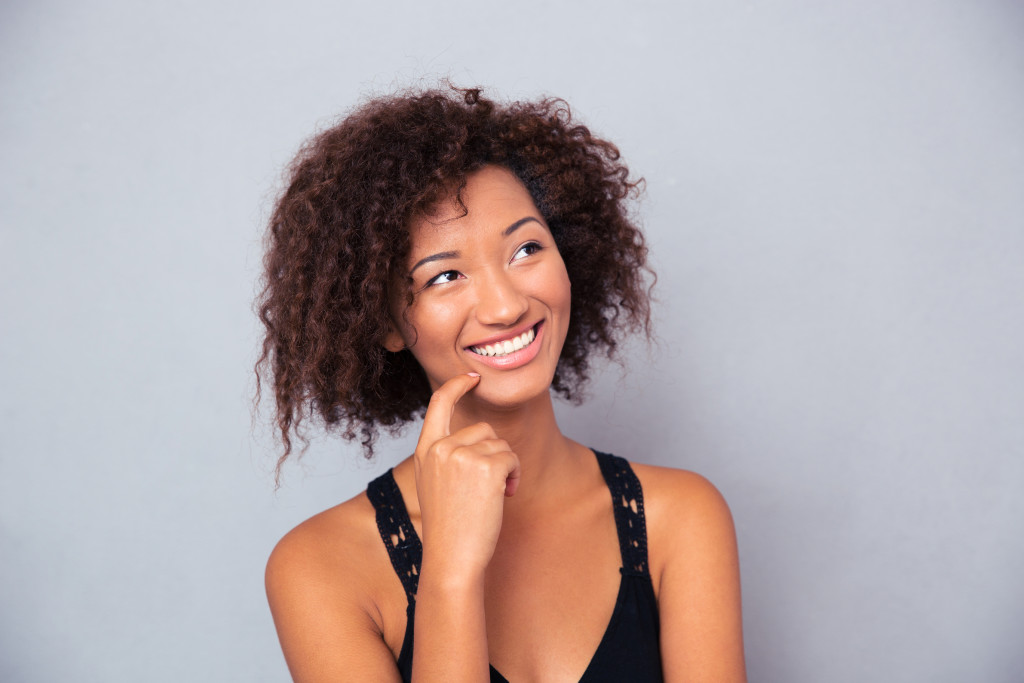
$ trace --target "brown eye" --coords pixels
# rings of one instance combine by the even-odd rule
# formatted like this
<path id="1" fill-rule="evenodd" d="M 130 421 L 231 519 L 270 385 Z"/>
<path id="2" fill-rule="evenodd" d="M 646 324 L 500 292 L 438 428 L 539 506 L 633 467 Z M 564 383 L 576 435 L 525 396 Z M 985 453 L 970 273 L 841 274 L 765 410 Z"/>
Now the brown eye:
<path id="1" fill-rule="evenodd" d="M 542 249 L 541 245 L 536 242 L 528 242 L 520 247 L 515 253 L 512 258 L 512 261 L 517 261 L 532 255 L 538 252 Z"/>
<path id="2" fill-rule="evenodd" d="M 461 278 L 462 274 L 454 270 L 448 270 L 450 271 L 445 271 L 431 278 L 426 284 L 427 288 L 436 284 L 452 282 Z"/>

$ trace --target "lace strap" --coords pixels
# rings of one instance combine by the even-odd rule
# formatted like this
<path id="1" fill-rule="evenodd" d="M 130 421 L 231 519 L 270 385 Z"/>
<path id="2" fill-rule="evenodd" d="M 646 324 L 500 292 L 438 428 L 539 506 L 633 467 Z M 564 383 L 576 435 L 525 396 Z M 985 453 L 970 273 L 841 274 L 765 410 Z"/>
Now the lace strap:
<path id="1" fill-rule="evenodd" d="M 623 565 L 623 573 L 648 575 L 647 539 L 642 489 L 638 479 L 627 461 L 620 457 L 595 451 L 602 474 L 611 492 L 614 513 Z"/>
<path id="2" fill-rule="evenodd" d="M 375 510 L 378 530 L 388 552 L 391 563 L 403 586 L 410 604 L 414 603 L 418 585 L 419 572 L 422 561 L 422 546 L 412 524 L 399 489 L 394 479 L 393 471 L 389 470 L 368 484 L 367 495 Z"/>

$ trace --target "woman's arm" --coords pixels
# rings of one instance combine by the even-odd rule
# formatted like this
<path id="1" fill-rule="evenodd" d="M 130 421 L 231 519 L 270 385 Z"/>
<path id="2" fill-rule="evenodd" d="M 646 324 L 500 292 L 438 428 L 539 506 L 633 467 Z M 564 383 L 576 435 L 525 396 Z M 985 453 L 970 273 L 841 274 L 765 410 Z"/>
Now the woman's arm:
<path id="1" fill-rule="evenodd" d="M 458 400 L 478 384 L 479 375 L 457 375 L 432 394 L 414 457 L 416 487 L 422 522 L 423 559 L 417 594 L 413 668 L 414 683 L 433 681 L 448 683 L 471 682 L 483 683 L 490 680 L 484 604 L 484 575 L 493 555 L 503 519 L 504 497 L 515 493 L 519 474 L 519 461 L 506 442 L 498 438 L 489 424 L 477 423 L 451 434 L 450 423 Z"/>
<path id="2" fill-rule="evenodd" d="M 746 682 L 743 646 L 739 567 L 736 540 L 731 514 L 725 500 L 710 482 L 691 472 L 639 466 L 637 472 L 642 482 L 648 519 L 652 571 L 659 572 L 654 578 L 658 591 L 663 669 L 666 682 Z"/>

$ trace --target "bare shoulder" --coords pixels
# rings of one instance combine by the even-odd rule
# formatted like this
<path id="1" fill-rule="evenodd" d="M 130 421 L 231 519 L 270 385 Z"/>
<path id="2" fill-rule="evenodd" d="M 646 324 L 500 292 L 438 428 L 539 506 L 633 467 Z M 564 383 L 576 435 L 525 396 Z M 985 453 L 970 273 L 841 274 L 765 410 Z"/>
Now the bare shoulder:
<path id="1" fill-rule="evenodd" d="M 641 483 L 648 519 L 648 525 L 669 522 L 677 529 L 683 521 L 719 523 L 728 519 L 731 526 L 731 515 L 724 497 L 710 481 L 695 472 L 672 468 L 630 463 Z"/>
<path id="2" fill-rule="evenodd" d="M 650 547 L 652 574 L 656 577 L 675 560 L 695 559 L 703 553 L 720 554 L 723 550 L 735 555 L 735 534 L 731 512 L 723 496 L 711 482 L 697 473 L 679 469 L 638 464 L 631 464 L 643 489 L 646 521 Z"/>
<path id="3" fill-rule="evenodd" d="M 745 681 L 738 554 L 732 516 L 723 496 L 707 479 L 693 472 L 635 464 L 634 470 L 641 482 L 647 526 L 650 569 L 659 605 L 664 672 L 666 681 L 698 680 Z"/>
<path id="4" fill-rule="evenodd" d="M 392 641 L 400 629 L 385 623 L 383 614 L 390 611 L 386 604 L 395 594 L 389 578 L 397 585 L 376 527 L 375 511 L 364 493 L 319 514 L 298 525 L 279 541 L 269 557 L 265 575 L 267 595 L 284 654 L 295 681 L 339 680 L 336 675 L 343 670 L 348 676 L 358 671 L 377 680 L 388 680 L 395 671 L 393 654 L 385 637 L 385 631 L 390 631 Z"/>
<path id="5" fill-rule="evenodd" d="M 360 575 L 365 564 L 366 552 L 373 543 L 375 528 L 374 511 L 365 494 L 361 493 L 352 499 L 309 518 L 290 531 L 277 543 L 268 560 L 266 577 L 268 592 L 290 591 L 300 589 L 345 593 L 358 586 L 358 582 L 338 581 L 338 576 Z"/>

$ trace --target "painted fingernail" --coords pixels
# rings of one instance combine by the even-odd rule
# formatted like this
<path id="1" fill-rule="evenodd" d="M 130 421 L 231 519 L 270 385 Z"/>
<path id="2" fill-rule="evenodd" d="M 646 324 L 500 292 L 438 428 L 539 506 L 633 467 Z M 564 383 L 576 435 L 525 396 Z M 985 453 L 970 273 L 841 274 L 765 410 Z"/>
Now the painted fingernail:
<path id="1" fill-rule="evenodd" d="M 474 372 L 470 372 L 466 374 L 471 377 L 480 377 L 479 373 Z"/>

